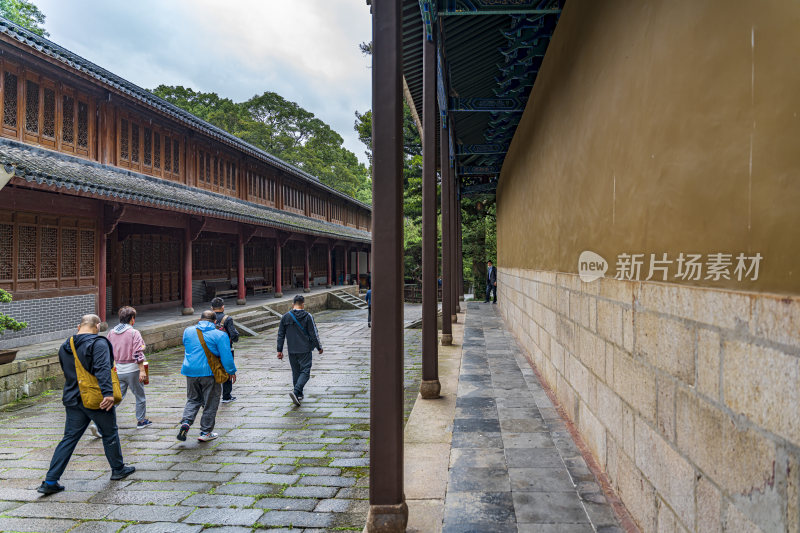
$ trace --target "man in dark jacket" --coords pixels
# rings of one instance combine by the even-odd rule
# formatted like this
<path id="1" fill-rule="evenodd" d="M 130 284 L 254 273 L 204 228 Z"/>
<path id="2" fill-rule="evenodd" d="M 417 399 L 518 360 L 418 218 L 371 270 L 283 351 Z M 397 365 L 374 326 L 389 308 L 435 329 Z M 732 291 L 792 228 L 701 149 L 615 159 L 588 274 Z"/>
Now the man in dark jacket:
<path id="1" fill-rule="evenodd" d="M 59 348 L 59 361 L 65 377 L 62 399 L 66 412 L 66 418 L 64 435 L 54 452 L 48 472 L 38 491 L 46 495 L 63 491 L 65 487 L 58 482 L 65 469 L 78 442 L 90 423 L 94 422 L 102 434 L 102 441 L 106 457 L 112 470 L 111 480 L 120 480 L 135 472 L 135 467 L 124 465 L 117 428 L 111 375 L 114 362 L 112 346 L 104 337 L 97 336 L 100 317 L 92 314 L 83 316 L 76 335 L 72 337 L 78 358 L 82 366 L 97 379 L 103 398 L 99 409 L 87 409 L 83 404 L 78 383 L 74 356 L 69 339 Z"/>
<path id="2" fill-rule="evenodd" d="M 216 329 L 220 330 L 227 334 L 230 340 L 231 354 L 235 357 L 233 344 L 239 341 L 239 332 L 235 326 L 233 318 L 225 314 L 224 304 L 224 300 L 218 296 L 211 300 L 211 305 L 216 317 L 215 322 Z M 222 403 L 227 403 L 235 401 L 236 397 L 232 396 L 232 390 L 233 384 L 230 379 L 222 385 Z"/>
<path id="3" fill-rule="evenodd" d="M 280 321 L 277 338 L 277 358 L 283 360 L 283 351 L 284 339 L 288 345 L 289 359 L 292 370 L 293 384 L 293 390 L 289 395 L 295 405 L 299 406 L 303 398 L 303 389 L 310 377 L 310 372 L 312 365 L 312 351 L 315 347 L 321 356 L 323 351 L 316 326 L 312 316 L 304 310 L 304 296 L 296 295 L 293 301 L 293 309 L 284 315 Z"/>
<path id="4" fill-rule="evenodd" d="M 487 261 L 487 283 L 486 292 L 485 303 L 489 303 L 491 294 L 493 294 L 493 304 L 497 304 L 497 270 L 493 265 L 492 261 Z"/>

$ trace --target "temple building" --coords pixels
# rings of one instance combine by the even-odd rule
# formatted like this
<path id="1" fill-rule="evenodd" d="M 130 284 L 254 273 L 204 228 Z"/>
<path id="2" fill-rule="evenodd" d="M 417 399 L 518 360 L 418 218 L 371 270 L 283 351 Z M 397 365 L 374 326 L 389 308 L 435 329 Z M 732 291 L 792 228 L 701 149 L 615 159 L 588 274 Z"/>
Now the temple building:
<path id="1" fill-rule="evenodd" d="M 0 345 L 7 348 L 59 338 L 74 328 L 80 315 L 94 311 L 104 320 L 125 304 L 141 310 L 163 307 L 190 315 L 194 304 L 217 295 L 233 297 L 241 305 L 252 292 L 272 292 L 279 296 L 285 286 L 310 290 L 311 286 L 365 281 L 371 237 L 371 207 L 321 183 L 319 179 L 251 145 L 61 47 L 0 18 L 0 185 L 9 180 L 0 194 L 0 287 L 12 293 L 15 300 L 1 310 L 30 325 L 22 331 L 3 335 Z"/>

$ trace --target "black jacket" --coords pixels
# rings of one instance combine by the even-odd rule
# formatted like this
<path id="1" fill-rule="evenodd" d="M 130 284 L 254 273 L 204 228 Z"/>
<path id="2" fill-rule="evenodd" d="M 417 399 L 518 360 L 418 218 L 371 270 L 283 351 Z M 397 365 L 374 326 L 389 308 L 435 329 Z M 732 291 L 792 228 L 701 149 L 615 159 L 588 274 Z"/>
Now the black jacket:
<path id="1" fill-rule="evenodd" d="M 320 351 L 323 350 L 315 323 L 311 314 L 299 309 L 293 309 L 284 315 L 280 321 L 277 338 L 277 352 L 283 352 L 284 339 L 287 341 L 289 354 L 298 354 L 311 352 L 315 348 Z M 302 332 L 289 313 L 293 313 L 303 330 Z"/>
<path id="2" fill-rule="evenodd" d="M 97 378 L 99 386 L 104 397 L 113 396 L 113 388 L 111 374 L 114 362 L 113 349 L 110 342 L 104 337 L 92 334 L 76 334 L 74 340 L 77 354 L 82 366 Z M 68 338 L 59 349 L 59 361 L 65 377 L 65 384 L 63 390 L 62 401 L 65 406 L 74 406 L 82 404 L 78 385 L 73 353 L 71 349 Z"/>
<path id="3" fill-rule="evenodd" d="M 230 339 L 232 348 L 234 342 L 238 342 L 239 338 L 239 332 L 235 326 L 233 318 L 227 314 L 228 317 L 222 330 L 227 334 Z M 223 319 L 226 315 L 221 312 L 216 312 L 215 326 L 219 326 Z"/>
<path id="4" fill-rule="evenodd" d="M 497 267 L 493 266 L 490 273 L 487 269 L 487 284 L 492 284 L 496 283 L 497 279 Z"/>

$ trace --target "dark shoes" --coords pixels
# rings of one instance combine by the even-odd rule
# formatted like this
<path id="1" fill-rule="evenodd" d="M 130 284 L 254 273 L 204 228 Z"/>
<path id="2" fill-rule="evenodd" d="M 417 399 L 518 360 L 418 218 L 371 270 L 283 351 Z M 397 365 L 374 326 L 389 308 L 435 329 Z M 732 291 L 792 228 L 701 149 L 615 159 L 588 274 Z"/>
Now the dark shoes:
<path id="1" fill-rule="evenodd" d="M 137 423 L 137 429 L 143 429 L 151 425 L 152 425 L 152 421 L 149 420 L 145 418 L 146 419 L 139 420 Z"/>
<path id="2" fill-rule="evenodd" d="M 121 480 L 125 478 L 136 471 L 135 467 L 131 466 L 125 466 L 120 470 L 116 472 L 112 471 L 111 480 Z"/>
<path id="3" fill-rule="evenodd" d="M 229 403 L 235 401 L 237 398 L 233 396 L 231 396 L 231 397 L 227 399 L 223 398 L 221 401 L 221 403 Z"/>
<path id="4" fill-rule="evenodd" d="M 49 495 L 54 494 L 65 490 L 64 486 L 58 483 L 50 484 L 45 481 L 43 481 L 37 490 L 40 494 Z"/>
<path id="5" fill-rule="evenodd" d="M 292 401 L 296 406 L 300 406 L 301 404 L 300 398 L 296 395 L 294 391 L 293 391 L 289 393 L 289 395 Z"/>
<path id="6" fill-rule="evenodd" d="M 176 438 L 180 441 L 186 441 L 187 435 L 188 432 L 190 428 L 190 424 L 183 423 L 180 427 L 179 431 Z"/>

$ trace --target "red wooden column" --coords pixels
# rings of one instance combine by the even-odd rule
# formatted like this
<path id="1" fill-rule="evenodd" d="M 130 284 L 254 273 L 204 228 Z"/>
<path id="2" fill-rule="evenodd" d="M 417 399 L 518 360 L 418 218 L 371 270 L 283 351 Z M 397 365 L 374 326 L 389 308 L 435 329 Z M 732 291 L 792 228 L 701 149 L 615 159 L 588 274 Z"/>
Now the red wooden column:
<path id="1" fill-rule="evenodd" d="M 349 257 L 350 253 L 349 249 L 346 245 L 344 248 L 344 261 L 343 284 L 348 286 L 349 282 Z"/>
<path id="2" fill-rule="evenodd" d="M 183 306 L 182 315 L 191 315 L 195 313 L 192 304 L 192 231 L 190 226 L 187 222 L 184 232 L 183 268 Z"/>
<path id="3" fill-rule="evenodd" d="M 238 234 L 238 246 L 237 276 L 238 281 L 237 290 L 237 305 L 246 305 L 245 265 L 245 247 L 244 238 L 241 229 Z"/>
<path id="4" fill-rule="evenodd" d="M 282 259 L 281 255 L 282 249 L 282 245 L 279 238 L 277 238 L 275 246 L 275 290 L 274 295 L 277 299 L 283 296 L 282 291 Z"/>
<path id="5" fill-rule="evenodd" d="M 356 251 L 356 285 L 360 287 L 360 256 L 361 250 L 357 248 Z"/>
<path id="6" fill-rule="evenodd" d="M 378 214 L 373 221 L 372 248 L 375 253 L 375 277 L 373 282 L 370 382 L 370 427 L 369 510 L 365 528 L 366 533 L 405 533 L 408 520 L 408 509 L 404 494 L 403 423 L 404 383 L 403 278 L 403 170 L 402 135 L 403 116 L 402 91 L 402 0 L 372 0 L 373 28 L 372 107 L 373 113 L 373 211 Z"/>
<path id="7" fill-rule="evenodd" d="M 102 216 L 103 210 L 99 219 L 98 230 L 99 239 L 98 237 L 98 294 L 97 313 L 101 320 L 100 330 L 103 331 L 108 328 L 106 312 L 107 300 L 106 296 L 107 290 L 107 237 L 105 230 L 104 217 Z"/>
<path id="8" fill-rule="evenodd" d="M 303 291 L 306 293 L 310 292 L 310 252 L 311 246 L 306 240 L 304 243 L 304 286 Z"/>
<path id="9" fill-rule="evenodd" d="M 330 243 L 326 243 L 327 263 L 327 282 L 326 287 L 331 289 L 332 285 L 332 266 L 331 247 Z"/>
<path id="10" fill-rule="evenodd" d="M 447 127 L 447 120 L 441 120 L 440 145 L 441 196 L 441 214 L 442 234 L 441 238 L 442 256 L 442 326 L 441 345 L 452 345 L 452 322 L 451 318 L 454 313 L 453 307 L 451 286 L 453 282 L 452 275 L 453 270 L 451 264 L 452 257 L 451 244 L 451 234 L 452 220 L 450 213 L 452 204 L 451 202 L 452 176 L 450 172 L 450 162 L 449 139 L 450 131 Z"/>
<path id="11" fill-rule="evenodd" d="M 439 111 L 436 104 L 436 53 L 434 41 L 427 39 L 427 33 L 423 28 L 423 118 L 422 221 L 422 378 L 420 384 L 420 394 L 423 399 L 440 398 L 441 386 L 438 376 L 438 323 L 437 281 L 438 265 L 437 242 L 437 202 L 436 149 L 436 122 Z"/>

